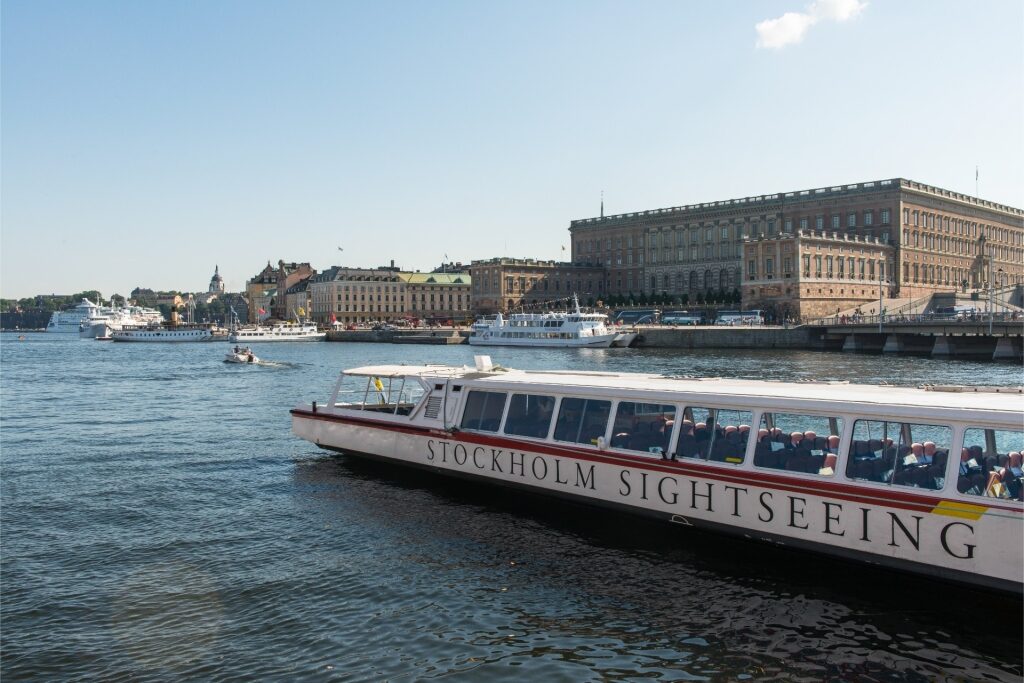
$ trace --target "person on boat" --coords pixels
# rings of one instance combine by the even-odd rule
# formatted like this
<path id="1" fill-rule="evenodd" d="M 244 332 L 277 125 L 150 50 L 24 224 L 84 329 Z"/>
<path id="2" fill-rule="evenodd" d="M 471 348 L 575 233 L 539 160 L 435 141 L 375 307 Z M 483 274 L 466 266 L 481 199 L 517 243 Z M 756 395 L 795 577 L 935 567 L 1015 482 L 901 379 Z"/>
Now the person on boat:
<path id="1" fill-rule="evenodd" d="M 840 437 L 836 435 L 830 435 L 827 439 L 827 449 L 828 453 L 838 455 L 840 441 Z"/>
<path id="2" fill-rule="evenodd" d="M 795 431 L 791 432 L 789 441 L 786 446 L 787 449 L 792 450 L 798 449 L 801 445 L 804 439 L 804 434 L 801 432 Z"/>

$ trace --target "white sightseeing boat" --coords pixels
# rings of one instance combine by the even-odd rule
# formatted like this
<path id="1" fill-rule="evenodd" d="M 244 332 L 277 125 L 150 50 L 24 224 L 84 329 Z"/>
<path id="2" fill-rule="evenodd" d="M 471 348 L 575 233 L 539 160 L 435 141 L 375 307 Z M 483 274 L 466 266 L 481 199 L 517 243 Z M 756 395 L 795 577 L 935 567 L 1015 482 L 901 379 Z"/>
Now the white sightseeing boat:
<path id="1" fill-rule="evenodd" d="M 490 346 L 572 347 L 588 347 L 605 348 L 613 346 L 628 346 L 637 336 L 632 333 L 623 333 L 607 325 L 607 316 L 599 313 L 585 313 L 581 311 L 577 298 L 573 297 L 574 310 L 570 312 L 514 313 L 505 318 L 500 312 L 495 316 L 479 320 L 473 324 L 468 341 L 471 345 Z"/>
<path id="2" fill-rule="evenodd" d="M 118 330 L 113 331 L 110 336 L 114 342 L 137 342 L 154 343 L 177 342 L 200 342 L 211 341 L 214 337 L 212 324 L 200 324 L 184 323 L 180 324 L 166 323 L 167 324 L 133 325 L 127 325 Z"/>
<path id="3" fill-rule="evenodd" d="M 228 340 L 233 343 L 244 343 L 282 341 L 319 341 L 326 338 L 326 332 L 319 331 L 315 323 L 306 321 L 301 323 L 285 322 L 269 326 L 258 325 L 250 327 L 242 327 L 234 329 L 229 333 Z"/>
<path id="4" fill-rule="evenodd" d="M 587 372 L 515 371 L 491 367 L 487 357 L 478 357 L 477 368 L 390 365 L 363 367 L 342 372 L 327 403 L 301 405 L 291 410 L 293 433 L 325 449 L 407 465 L 652 516 L 684 526 L 699 527 L 1018 594 L 1022 594 L 1024 509 L 1021 497 L 1024 398 L 1019 389 L 978 389 L 961 387 L 906 388 L 835 383 L 784 383 L 721 379 L 686 379 L 655 375 Z"/>
<path id="5" fill-rule="evenodd" d="M 83 322 L 93 315 L 97 315 L 105 309 L 101 305 L 91 302 L 88 298 L 84 298 L 73 308 L 52 313 L 45 332 L 52 333 L 78 333 Z"/>

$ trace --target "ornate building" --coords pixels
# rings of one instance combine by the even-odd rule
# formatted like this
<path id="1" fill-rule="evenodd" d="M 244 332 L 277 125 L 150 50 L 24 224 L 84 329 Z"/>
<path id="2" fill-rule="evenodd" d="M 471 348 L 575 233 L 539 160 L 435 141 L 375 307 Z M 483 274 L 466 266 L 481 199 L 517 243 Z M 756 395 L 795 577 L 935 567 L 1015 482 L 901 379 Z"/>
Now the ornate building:
<path id="1" fill-rule="evenodd" d="M 209 283 L 208 294 L 221 295 L 225 292 L 225 286 L 223 277 L 219 273 L 219 265 L 215 265 L 215 272 Z"/>
<path id="2" fill-rule="evenodd" d="M 606 294 L 604 266 L 581 263 L 571 263 L 530 259 L 495 258 L 487 260 L 473 261 L 471 265 L 473 313 L 490 314 L 500 311 L 510 311 L 526 306 L 535 306 L 566 299 L 576 294 L 583 305 L 592 305 Z"/>
<path id="3" fill-rule="evenodd" d="M 788 304 L 796 310 L 834 309 L 850 298 L 849 287 L 792 286 L 774 294 L 777 282 L 757 284 L 766 272 L 766 259 L 786 258 L 778 249 L 792 247 L 792 272 L 796 273 L 797 254 L 816 254 L 807 240 L 812 233 L 840 235 L 833 248 L 847 248 L 842 236 L 860 240 L 864 248 L 889 247 L 889 251 L 872 255 L 890 265 L 886 270 L 893 296 L 910 297 L 967 286 L 981 287 L 991 278 L 1006 284 L 1024 282 L 1024 210 L 899 178 L 681 206 L 571 221 L 572 263 L 598 265 L 606 270 L 606 291 L 613 294 L 661 293 L 677 295 L 739 290 L 758 299 L 744 299 L 744 306 L 755 308 L 767 286 L 772 305 Z M 756 279 L 750 279 L 743 265 L 754 259 Z M 810 295 L 818 301 L 814 306 L 803 306 L 795 300 Z M 745 252 L 747 245 L 757 250 L 750 259 Z M 757 240 L 780 239 L 772 246 Z M 776 272 L 782 269 L 778 260 L 772 260 Z"/>

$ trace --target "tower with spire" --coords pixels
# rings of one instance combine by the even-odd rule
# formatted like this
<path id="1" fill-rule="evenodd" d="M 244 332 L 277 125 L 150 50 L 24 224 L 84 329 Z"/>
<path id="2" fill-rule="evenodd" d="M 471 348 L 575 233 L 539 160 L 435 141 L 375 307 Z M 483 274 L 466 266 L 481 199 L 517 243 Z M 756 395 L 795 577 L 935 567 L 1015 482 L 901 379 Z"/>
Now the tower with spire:
<path id="1" fill-rule="evenodd" d="M 215 272 L 210 282 L 208 293 L 213 294 L 223 294 L 225 290 L 224 278 L 219 273 L 219 265 L 215 265 Z"/>

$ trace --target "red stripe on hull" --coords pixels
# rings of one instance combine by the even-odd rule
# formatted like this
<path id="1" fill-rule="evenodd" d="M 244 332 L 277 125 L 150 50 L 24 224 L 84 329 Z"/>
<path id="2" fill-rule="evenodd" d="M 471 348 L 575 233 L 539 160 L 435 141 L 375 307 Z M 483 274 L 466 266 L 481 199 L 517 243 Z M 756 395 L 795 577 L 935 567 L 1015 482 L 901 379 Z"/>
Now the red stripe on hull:
<path id="1" fill-rule="evenodd" d="M 907 510 L 929 512 L 941 502 L 965 503 L 965 501 L 894 489 L 883 490 L 819 479 L 811 481 L 754 470 L 735 470 L 684 461 L 651 460 L 647 457 L 597 451 L 570 446 L 519 440 L 473 432 L 455 432 L 410 425 L 402 425 L 370 419 L 292 409 L 291 413 L 300 418 L 336 422 L 423 436 L 433 436 L 457 442 L 469 443 L 497 448 L 522 450 L 548 455 L 672 474 L 685 474 L 730 483 L 748 484 L 787 492 L 826 495 L 856 503 L 882 504 L 890 507 Z M 1024 513 L 1024 506 L 1012 507 L 992 503 L 993 499 L 979 497 L 974 504 L 1002 511 L 1020 514 Z"/>

